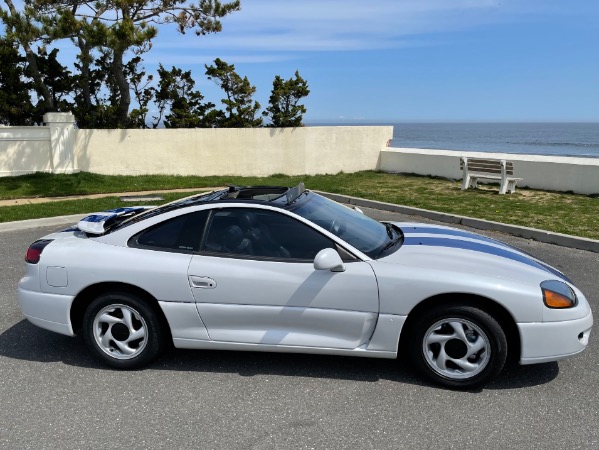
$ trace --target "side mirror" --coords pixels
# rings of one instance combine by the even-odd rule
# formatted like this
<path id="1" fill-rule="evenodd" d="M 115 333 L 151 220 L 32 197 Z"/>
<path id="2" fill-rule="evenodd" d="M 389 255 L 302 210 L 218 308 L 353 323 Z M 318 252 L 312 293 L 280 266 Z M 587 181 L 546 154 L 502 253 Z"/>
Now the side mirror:
<path id="1" fill-rule="evenodd" d="M 329 270 L 333 272 L 341 272 L 345 271 L 345 267 L 337 251 L 331 248 L 325 248 L 319 252 L 316 256 L 314 260 L 314 268 L 317 270 Z"/>

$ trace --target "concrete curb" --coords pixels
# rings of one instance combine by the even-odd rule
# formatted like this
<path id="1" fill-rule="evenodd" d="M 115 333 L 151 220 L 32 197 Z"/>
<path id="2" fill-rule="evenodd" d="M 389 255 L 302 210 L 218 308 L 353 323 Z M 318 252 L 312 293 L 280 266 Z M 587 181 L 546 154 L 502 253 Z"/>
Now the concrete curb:
<path id="1" fill-rule="evenodd" d="M 33 219 L 11 222 L 0 223 L 0 232 L 16 231 L 21 230 L 45 227 L 47 226 L 70 225 L 77 223 L 82 218 L 90 214 L 77 214 L 73 215 L 60 216 L 38 219 Z"/>
<path id="2" fill-rule="evenodd" d="M 496 231 L 520 237 L 570 248 L 574 248 L 599 253 L 599 241 L 580 237 L 551 232 L 543 230 L 507 224 L 463 216 L 454 215 L 428 210 L 348 196 L 324 192 L 319 193 L 335 201 L 352 205 L 418 216 L 452 224 L 458 224 L 472 228 L 483 230 Z"/>
<path id="3" fill-rule="evenodd" d="M 16 199 L 0 200 L 0 207 L 5 206 L 15 206 L 66 201 L 86 199 L 95 199 L 111 197 L 140 196 L 154 195 L 159 194 L 168 193 L 191 192 L 196 193 L 209 192 L 220 189 L 225 187 L 206 187 L 204 188 L 186 188 L 168 189 L 148 190 L 144 191 L 122 192 L 79 195 L 52 197 L 43 197 L 21 198 Z"/>

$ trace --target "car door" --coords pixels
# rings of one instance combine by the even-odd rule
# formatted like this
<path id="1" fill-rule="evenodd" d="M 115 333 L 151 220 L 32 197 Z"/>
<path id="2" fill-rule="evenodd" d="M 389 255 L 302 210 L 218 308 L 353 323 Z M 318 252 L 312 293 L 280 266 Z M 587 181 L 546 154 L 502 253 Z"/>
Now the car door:
<path id="1" fill-rule="evenodd" d="M 377 283 L 371 265 L 346 255 L 345 271 L 314 270 L 313 258 L 322 248 L 335 248 L 335 243 L 306 224 L 282 212 L 256 208 L 223 208 L 212 211 L 200 253 L 193 256 L 188 270 L 189 280 L 198 310 L 212 340 L 253 344 L 318 347 L 348 349 L 355 348 L 368 341 L 374 330 L 379 309 Z"/>

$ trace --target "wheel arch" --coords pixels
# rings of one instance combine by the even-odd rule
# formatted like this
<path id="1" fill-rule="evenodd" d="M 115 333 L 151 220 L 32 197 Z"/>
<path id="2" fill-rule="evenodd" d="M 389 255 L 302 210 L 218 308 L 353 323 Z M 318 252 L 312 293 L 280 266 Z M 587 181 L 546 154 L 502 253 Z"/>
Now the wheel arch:
<path id="1" fill-rule="evenodd" d="M 91 285 L 87 287 L 77 294 L 71 306 L 70 317 L 72 328 L 75 333 L 82 328 L 84 314 L 90 303 L 101 294 L 115 291 L 132 293 L 146 300 L 153 308 L 158 315 L 171 342 L 172 338 L 169 324 L 156 298 L 147 291 L 137 286 L 131 284 L 120 282 L 102 282 Z"/>
<path id="2" fill-rule="evenodd" d="M 515 319 L 512 315 L 503 305 L 492 299 L 481 295 L 465 293 L 446 293 L 436 295 L 428 298 L 417 304 L 409 313 L 401 331 L 398 347 L 398 351 L 405 354 L 405 345 L 407 341 L 406 336 L 411 332 L 411 328 L 417 317 L 425 311 L 429 309 L 440 305 L 447 306 L 468 306 L 480 309 L 493 317 L 499 324 L 505 333 L 508 344 L 508 361 L 515 362 L 519 361 L 521 350 L 521 343 L 520 334 Z"/>

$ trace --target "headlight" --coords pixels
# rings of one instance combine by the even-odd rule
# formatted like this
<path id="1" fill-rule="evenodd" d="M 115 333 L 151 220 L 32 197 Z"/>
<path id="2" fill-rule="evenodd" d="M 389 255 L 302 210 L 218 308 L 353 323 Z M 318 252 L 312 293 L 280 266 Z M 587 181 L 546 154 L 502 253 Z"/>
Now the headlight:
<path id="1" fill-rule="evenodd" d="M 541 283 L 540 285 L 543 295 L 543 300 L 546 306 L 553 309 L 570 308 L 576 306 L 577 302 L 576 294 L 574 292 L 567 284 L 556 280 L 549 280 Z"/>

